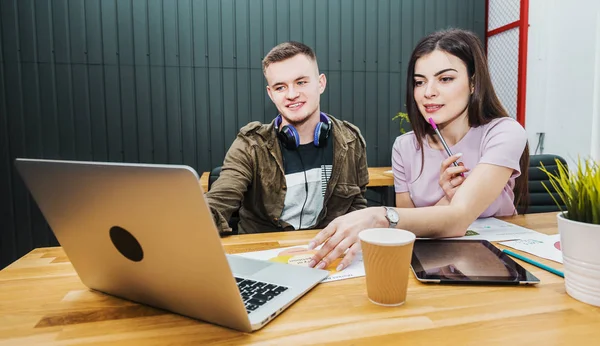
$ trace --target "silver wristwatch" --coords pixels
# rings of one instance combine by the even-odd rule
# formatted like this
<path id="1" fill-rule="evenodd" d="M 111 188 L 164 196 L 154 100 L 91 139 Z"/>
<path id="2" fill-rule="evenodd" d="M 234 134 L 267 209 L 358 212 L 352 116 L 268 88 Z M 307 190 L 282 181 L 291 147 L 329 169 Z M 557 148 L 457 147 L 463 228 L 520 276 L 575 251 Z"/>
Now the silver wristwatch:
<path id="1" fill-rule="evenodd" d="M 395 209 L 390 207 L 384 206 L 386 213 L 385 217 L 389 222 L 389 227 L 391 228 L 395 228 L 399 221 L 399 216 L 396 210 Z"/>

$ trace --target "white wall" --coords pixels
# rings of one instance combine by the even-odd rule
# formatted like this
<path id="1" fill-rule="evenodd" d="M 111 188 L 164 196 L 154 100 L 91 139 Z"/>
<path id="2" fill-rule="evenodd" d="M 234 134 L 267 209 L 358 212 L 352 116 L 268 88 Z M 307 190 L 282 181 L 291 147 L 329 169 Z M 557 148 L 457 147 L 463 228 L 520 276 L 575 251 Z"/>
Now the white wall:
<path id="1" fill-rule="evenodd" d="M 592 153 L 592 142 L 594 146 L 593 155 L 600 155 L 600 143 L 597 139 L 600 135 L 600 81 L 600 65 L 600 17 L 600 0 L 530 0 L 529 15 L 528 56 L 526 102 L 526 129 L 529 135 L 529 141 L 532 155 L 538 143 L 537 132 L 545 132 L 544 153 L 561 155 L 571 163 L 579 157 L 589 157 Z"/>

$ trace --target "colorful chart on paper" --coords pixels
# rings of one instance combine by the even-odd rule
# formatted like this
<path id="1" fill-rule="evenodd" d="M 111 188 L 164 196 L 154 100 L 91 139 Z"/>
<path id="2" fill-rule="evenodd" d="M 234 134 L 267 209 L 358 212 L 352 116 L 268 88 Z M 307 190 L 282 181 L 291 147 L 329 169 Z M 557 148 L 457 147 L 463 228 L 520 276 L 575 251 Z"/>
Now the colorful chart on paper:
<path id="1" fill-rule="evenodd" d="M 295 246 L 283 248 L 236 254 L 243 257 L 261 260 L 265 260 L 274 262 L 294 265 L 307 266 L 317 250 L 308 250 L 307 246 Z M 342 260 L 343 256 L 330 263 L 325 269 L 330 272 L 329 276 L 321 282 L 334 281 L 364 276 L 365 274 L 364 266 L 362 257 L 362 253 L 358 253 L 355 257 L 350 265 L 346 268 L 339 271 L 336 269 Z"/>

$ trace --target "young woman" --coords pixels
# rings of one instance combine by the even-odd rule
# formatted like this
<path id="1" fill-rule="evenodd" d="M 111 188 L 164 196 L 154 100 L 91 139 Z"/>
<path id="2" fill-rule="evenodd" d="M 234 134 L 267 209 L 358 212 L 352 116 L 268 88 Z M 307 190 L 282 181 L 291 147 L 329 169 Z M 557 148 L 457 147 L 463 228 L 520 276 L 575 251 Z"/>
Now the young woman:
<path id="1" fill-rule="evenodd" d="M 346 267 L 360 248 L 358 233 L 364 229 L 374 227 L 393 227 L 409 230 L 419 237 L 448 237 L 463 236 L 468 226 L 479 217 L 500 216 L 517 214 L 514 205 L 527 200 L 527 171 L 529 157 L 526 132 L 520 124 L 508 116 L 496 95 L 491 82 L 483 47 L 477 36 L 468 31 L 454 29 L 432 33 L 418 43 L 409 61 L 407 81 L 407 107 L 413 131 L 397 138 L 394 144 L 392 156 L 396 195 L 396 208 L 373 207 L 350 213 L 334 220 L 311 241 L 309 247 L 323 246 L 314 256 L 309 266 L 323 268 L 348 250 L 338 269 Z M 437 126 L 453 155 L 449 157 L 429 120 Z"/>

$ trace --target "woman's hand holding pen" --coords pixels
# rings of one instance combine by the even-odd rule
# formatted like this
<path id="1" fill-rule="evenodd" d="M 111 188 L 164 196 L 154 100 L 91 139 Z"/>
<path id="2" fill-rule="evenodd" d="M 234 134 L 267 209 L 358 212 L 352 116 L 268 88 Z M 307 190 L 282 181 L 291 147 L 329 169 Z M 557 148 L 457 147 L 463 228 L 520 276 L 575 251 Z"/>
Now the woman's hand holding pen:
<path id="1" fill-rule="evenodd" d="M 458 153 L 449 157 L 443 161 L 441 165 L 440 172 L 439 185 L 444 191 L 448 201 L 451 201 L 458 188 L 465 180 L 464 173 L 469 171 L 462 162 L 458 163 L 458 166 L 453 166 L 453 163 L 457 161 L 462 155 L 462 153 Z"/>

